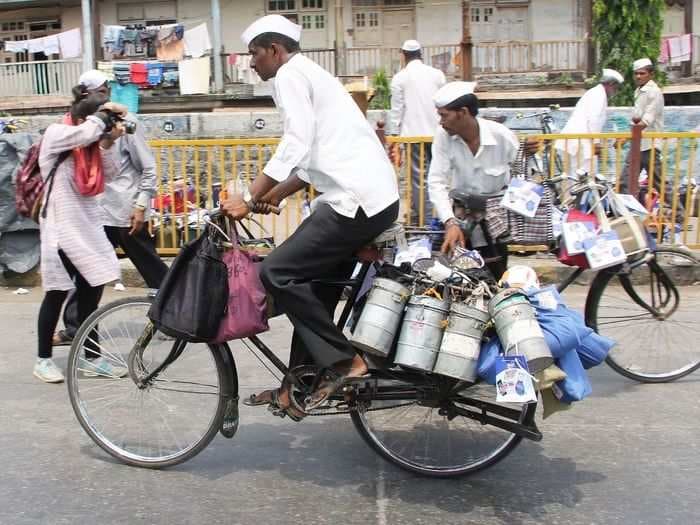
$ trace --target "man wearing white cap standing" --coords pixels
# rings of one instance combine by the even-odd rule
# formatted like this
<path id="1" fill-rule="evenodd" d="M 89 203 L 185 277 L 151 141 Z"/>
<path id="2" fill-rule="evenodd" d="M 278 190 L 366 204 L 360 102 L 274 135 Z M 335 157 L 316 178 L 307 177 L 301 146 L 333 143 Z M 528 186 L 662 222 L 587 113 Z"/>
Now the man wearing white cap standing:
<path id="1" fill-rule="evenodd" d="M 664 99 L 662 91 L 653 79 L 654 67 L 650 59 L 643 58 L 634 61 L 633 66 L 635 82 L 637 86 L 635 93 L 635 103 L 633 117 L 640 118 L 644 131 L 651 132 L 662 132 L 664 128 Z M 645 170 L 650 177 L 652 169 L 650 165 L 652 145 L 651 139 L 642 139 L 641 147 L 640 168 Z M 653 183 L 658 192 L 661 187 L 661 150 L 654 148 Z M 620 192 L 627 193 L 630 165 L 630 155 L 628 152 L 621 176 Z"/>
<path id="2" fill-rule="evenodd" d="M 518 140 L 514 133 L 502 124 L 489 120 L 478 118 L 478 99 L 473 93 L 475 82 L 458 82 L 447 83 L 435 95 L 433 100 L 439 114 L 441 127 L 436 130 L 433 146 L 433 157 L 428 177 L 429 194 L 438 216 L 445 226 L 445 240 L 442 247 L 444 253 L 452 252 L 456 246 L 465 246 L 467 240 L 456 219 L 449 193 L 452 189 L 480 199 L 500 193 L 510 180 L 510 165 L 516 158 L 519 148 Z M 470 245 L 478 250 L 487 258 L 499 258 L 488 266 L 497 280 L 507 268 L 507 245 L 498 243 L 496 239 L 490 239 L 481 227 L 477 227 L 469 240 Z"/>
<path id="3" fill-rule="evenodd" d="M 254 210 L 265 209 L 264 203 L 277 204 L 285 197 L 311 184 L 321 195 L 312 203 L 313 211 L 287 240 L 269 255 L 262 264 L 260 273 L 264 286 L 273 297 L 277 307 L 288 316 L 295 329 L 289 366 L 307 362 L 306 351 L 324 371 L 323 377 L 305 405 L 314 408 L 324 403 L 347 379 L 365 374 L 368 367 L 333 321 L 333 311 L 339 295 L 332 297 L 319 289 L 314 280 L 326 278 L 347 278 L 352 271 L 354 254 L 392 225 L 398 216 L 399 196 L 393 168 L 375 132 L 349 94 L 336 78 L 299 52 L 300 27 L 280 15 L 268 15 L 255 22 L 241 35 L 251 54 L 251 66 L 263 80 L 274 79 L 273 97 L 282 117 L 284 133 L 275 153 L 244 195 L 233 195 L 222 203 L 223 210 L 234 219 L 241 219 Z M 251 396 L 246 403 L 252 405 L 273 405 L 296 420 L 304 416 L 291 405 L 287 387 Z"/>
<path id="4" fill-rule="evenodd" d="M 601 133 L 607 118 L 608 101 L 617 91 L 624 80 L 620 73 L 611 69 L 603 69 L 599 84 L 587 91 L 579 100 L 566 125 L 562 130 L 563 134 Z M 574 176 L 579 168 L 583 169 L 589 172 L 597 169 L 593 164 L 593 158 L 599 154 L 600 146 L 600 139 L 591 140 L 587 139 L 577 140 L 557 140 L 554 147 L 568 155 L 568 159 L 564 164 L 570 175 Z"/>
<path id="5" fill-rule="evenodd" d="M 402 137 L 432 137 L 438 125 L 438 117 L 432 98 L 439 88 L 445 84 L 446 80 L 442 71 L 424 64 L 422 60 L 422 51 L 420 43 L 415 40 L 406 40 L 402 46 L 405 67 L 392 78 L 391 87 L 391 107 L 390 118 L 393 128 Z M 423 149 L 423 163 L 421 164 L 420 144 L 410 145 L 412 190 L 411 197 L 410 223 L 415 225 L 419 222 L 421 197 L 423 202 L 423 220 L 429 216 L 427 184 L 427 174 L 432 156 L 430 146 Z"/>

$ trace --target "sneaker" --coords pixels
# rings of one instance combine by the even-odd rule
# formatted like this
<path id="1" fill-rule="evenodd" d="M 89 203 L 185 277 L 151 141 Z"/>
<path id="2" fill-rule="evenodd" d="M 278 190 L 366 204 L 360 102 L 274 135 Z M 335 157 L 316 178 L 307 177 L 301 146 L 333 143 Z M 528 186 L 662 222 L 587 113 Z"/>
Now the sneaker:
<path id="1" fill-rule="evenodd" d="M 38 358 L 34 367 L 33 375 L 39 379 L 47 383 L 60 383 L 65 380 L 64 376 L 60 369 L 56 365 L 51 358 Z"/>
<path id="2" fill-rule="evenodd" d="M 83 374 L 88 377 L 94 377 L 119 378 L 125 377 L 128 372 L 127 367 L 115 366 L 103 357 L 101 357 L 91 361 L 87 360 L 82 360 L 83 365 L 82 370 Z"/>

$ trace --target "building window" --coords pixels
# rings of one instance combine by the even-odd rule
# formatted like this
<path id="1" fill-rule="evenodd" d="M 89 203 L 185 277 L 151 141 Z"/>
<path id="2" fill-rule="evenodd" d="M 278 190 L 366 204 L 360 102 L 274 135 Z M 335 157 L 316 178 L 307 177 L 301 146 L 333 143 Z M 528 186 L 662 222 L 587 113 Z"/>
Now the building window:
<path id="1" fill-rule="evenodd" d="M 268 5 L 268 11 L 288 11 L 296 9 L 296 4 L 295 0 L 269 0 Z"/>
<path id="2" fill-rule="evenodd" d="M 493 8 L 491 7 L 485 7 L 484 10 L 484 22 L 490 22 L 493 16 Z"/>
<path id="3" fill-rule="evenodd" d="M 379 25 L 379 13 L 375 12 L 370 12 L 369 15 L 369 27 L 378 27 Z"/>
<path id="4" fill-rule="evenodd" d="M 305 9 L 324 9 L 323 0 L 303 0 L 302 4 L 302 8 Z"/>
<path id="5" fill-rule="evenodd" d="M 471 10 L 471 22 L 480 22 L 480 8 L 476 7 L 472 7 Z"/>
<path id="6" fill-rule="evenodd" d="M 362 27 L 366 27 L 366 14 L 364 13 L 356 13 L 355 16 L 355 27 L 361 28 Z"/>

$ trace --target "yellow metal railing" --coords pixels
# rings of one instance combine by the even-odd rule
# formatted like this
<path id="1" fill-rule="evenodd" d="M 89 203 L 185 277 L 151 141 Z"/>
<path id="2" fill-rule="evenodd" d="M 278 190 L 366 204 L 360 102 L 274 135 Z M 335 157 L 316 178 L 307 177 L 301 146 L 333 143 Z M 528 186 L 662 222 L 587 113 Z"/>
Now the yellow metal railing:
<path id="1" fill-rule="evenodd" d="M 196 213 L 196 209 L 217 207 L 218 191 L 230 183 L 236 188 L 243 184 L 249 184 L 260 173 L 279 142 L 278 138 L 256 139 L 154 140 L 150 142 L 156 161 L 158 185 L 151 225 L 160 254 L 169 255 L 177 253 L 182 242 L 187 242 L 201 231 L 202 223 Z M 679 235 L 670 235 L 669 242 L 700 248 L 698 209 L 692 185 L 699 132 L 679 133 L 652 133 L 644 134 L 662 154 L 660 175 L 654 172 L 656 149 L 650 155 L 649 188 L 654 187 L 654 180 L 661 176 L 660 190 L 643 202 L 651 211 L 646 225 L 663 241 L 665 232 L 674 230 L 676 222 L 681 223 Z M 601 174 L 610 180 L 615 180 L 619 190 L 627 149 L 622 142 L 630 138 L 630 133 L 604 133 L 600 134 L 574 134 L 527 135 L 541 141 L 540 150 L 548 160 L 548 172 L 551 177 L 560 171 L 569 172 L 578 167 Z M 432 207 L 428 200 L 427 174 L 432 137 L 386 137 L 388 148 L 391 153 L 402 200 L 400 219 L 410 226 L 424 225 L 432 219 Z M 298 194 L 288 199 L 288 205 L 279 216 L 260 216 L 255 218 L 264 228 L 252 222 L 248 225 L 256 235 L 272 235 L 279 241 L 288 238 L 301 221 L 305 195 Z M 582 144 L 600 142 L 600 153 L 596 158 L 584 161 Z M 576 155 L 562 154 L 573 140 L 578 146 Z M 654 198 L 662 204 L 660 214 L 653 211 Z M 686 211 L 679 222 L 681 206 Z M 685 184 L 688 188 L 685 194 L 681 191 Z"/>

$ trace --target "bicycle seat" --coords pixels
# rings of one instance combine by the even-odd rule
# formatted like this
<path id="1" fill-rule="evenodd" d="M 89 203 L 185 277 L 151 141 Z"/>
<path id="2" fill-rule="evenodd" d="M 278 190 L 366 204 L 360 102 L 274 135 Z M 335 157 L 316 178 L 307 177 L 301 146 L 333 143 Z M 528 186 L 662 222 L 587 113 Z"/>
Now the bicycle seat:
<path id="1" fill-rule="evenodd" d="M 457 190 L 451 190 L 448 195 L 450 199 L 465 207 L 468 213 L 473 212 L 480 212 L 485 211 L 487 200 L 491 197 L 484 195 L 478 195 L 470 194 Z"/>
<path id="2" fill-rule="evenodd" d="M 379 246 L 383 244 L 392 243 L 400 244 L 405 243 L 405 231 L 403 225 L 399 223 L 395 223 L 383 232 L 370 243 L 356 252 L 356 255 L 361 262 L 374 262 L 380 260 L 382 256 Z"/>

